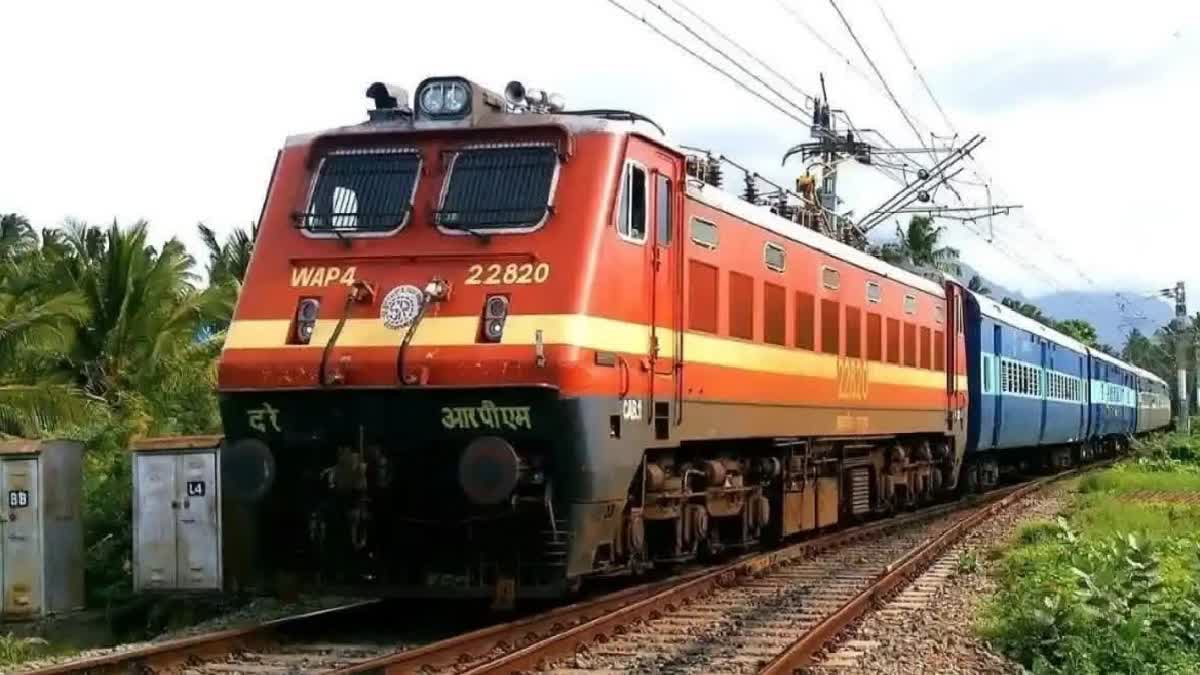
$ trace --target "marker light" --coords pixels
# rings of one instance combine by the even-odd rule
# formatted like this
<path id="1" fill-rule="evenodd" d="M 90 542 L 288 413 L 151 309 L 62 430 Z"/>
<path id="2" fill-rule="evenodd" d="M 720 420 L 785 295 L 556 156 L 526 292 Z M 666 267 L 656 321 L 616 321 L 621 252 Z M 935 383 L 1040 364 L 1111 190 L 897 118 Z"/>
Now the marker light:
<path id="1" fill-rule="evenodd" d="M 465 116 L 469 111 L 471 99 L 471 89 L 469 84 L 460 78 L 428 79 L 421 87 L 418 95 L 418 99 L 422 115 L 434 118 L 456 118 Z"/>
<path id="2" fill-rule="evenodd" d="M 485 301 L 482 334 L 484 340 L 488 342 L 500 342 L 502 338 L 509 307 L 509 299 L 502 295 L 487 296 Z"/>
<path id="3" fill-rule="evenodd" d="M 315 324 L 319 313 L 320 301 L 315 298 L 302 298 L 297 305 L 293 343 L 298 344 L 309 344 L 315 330 Z"/>

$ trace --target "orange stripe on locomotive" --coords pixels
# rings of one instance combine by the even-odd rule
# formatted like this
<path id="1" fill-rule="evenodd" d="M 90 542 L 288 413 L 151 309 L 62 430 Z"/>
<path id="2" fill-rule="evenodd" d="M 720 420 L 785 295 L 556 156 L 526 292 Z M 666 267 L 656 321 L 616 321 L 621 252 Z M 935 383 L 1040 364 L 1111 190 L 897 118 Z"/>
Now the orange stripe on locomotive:
<path id="1" fill-rule="evenodd" d="M 433 306 L 413 335 L 406 362 L 424 385 L 544 384 L 558 387 L 563 397 L 598 395 L 837 410 L 837 427 L 818 432 L 858 433 L 951 430 L 954 409 L 965 405 L 965 346 L 940 287 L 907 281 L 912 275 L 877 273 L 848 260 L 836 242 L 819 247 L 751 222 L 743 211 L 711 198 L 712 188 L 687 187 L 682 154 L 642 135 L 530 125 L 499 128 L 388 133 L 333 134 L 292 142 L 281 152 L 252 261 L 220 364 L 219 385 L 222 391 L 316 388 L 323 349 L 330 339 L 353 281 L 369 282 L 377 291 L 370 304 L 348 304 L 347 322 L 328 360 L 343 388 L 397 386 L 396 357 L 404 332 L 385 329 L 380 318 L 381 296 L 399 284 L 423 286 L 437 275 L 450 283 L 449 298 Z M 446 151 L 483 142 L 551 143 L 562 150 L 551 215 L 535 232 L 494 235 L 485 241 L 465 233 L 446 233 L 432 223 L 447 174 Z M 402 147 L 418 150 L 423 160 L 410 219 L 398 233 L 377 237 L 313 238 L 294 227 L 293 214 L 304 209 L 322 153 L 344 147 Z M 627 160 L 646 170 L 646 240 L 619 234 L 621 188 Z M 505 294 L 511 301 L 504 337 L 496 344 L 485 343 L 480 334 L 484 301 L 490 294 Z M 288 344 L 298 301 L 317 298 L 322 304 L 313 339 L 306 345 Z M 659 190 L 669 186 L 670 242 L 658 243 Z M 690 237 L 695 217 L 717 226 L 716 247 L 701 245 Z M 763 258 L 768 242 L 784 251 L 784 270 L 769 269 Z M 816 431 L 782 426 L 763 433 L 804 434 Z M 868 299 L 868 283 L 879 284 L 879 302 Z M 892 426 L 885 430 L 868 420 L 873 413 Z M 762 208 L 753 218 L 779 221 Z M 538 366 L 538 332 L 545 364 Z M 628 367 L 612 367 L 611 354 Z"/>

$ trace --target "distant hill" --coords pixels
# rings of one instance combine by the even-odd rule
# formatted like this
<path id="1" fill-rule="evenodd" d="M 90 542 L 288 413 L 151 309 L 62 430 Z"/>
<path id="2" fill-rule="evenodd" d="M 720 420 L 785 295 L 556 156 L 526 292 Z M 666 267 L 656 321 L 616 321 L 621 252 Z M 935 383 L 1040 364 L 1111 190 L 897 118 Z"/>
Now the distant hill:
<path id="1" fill-rule="evenodd" d="M 1005 288 L 987 279 L 986 284 L 991 289 L 990 297 L 999 300 L 1005 297 L 1012 297 L 1039 306 L 1045 314 L 1057 320 L 1074 319 L 1086 320 L 1096 327 L 1100 341 L 1113 347 L 1119 351 L 1124 345 L 1131 328 L 1135 326 L 1144 334 L 1152 334 L 1160 327 L 1170 322 L 1173 316 L 1173 305 L 1155 300 L 1136 300 L 1123 312 L 1117 301 L 1116 291 L 1065 291 L 1031 297 Z M 967 265 L 963 264 L 963 283 L 967 282 L 975 272 Z"/>
<path id="2" fill-rule="evenodd" d="M 1035 297 L 1030 301 L 1042 308 L 1045 313 L 1057 319 L 1077 318 L 1087 320 L 1095 326 L 1101 342 L 1106 343 L 1119 350 L 1123 347 L 1128 334 L 1135 325 L 1143 334 L 1151 334 L 1160 327 L 1170 322 L 1173 316 L 1173 307 L 1165 302 L 1155 301 L 1136 302 L 1123 312 L 1113 292 L 1092 292 L 1070 291 Z"/>

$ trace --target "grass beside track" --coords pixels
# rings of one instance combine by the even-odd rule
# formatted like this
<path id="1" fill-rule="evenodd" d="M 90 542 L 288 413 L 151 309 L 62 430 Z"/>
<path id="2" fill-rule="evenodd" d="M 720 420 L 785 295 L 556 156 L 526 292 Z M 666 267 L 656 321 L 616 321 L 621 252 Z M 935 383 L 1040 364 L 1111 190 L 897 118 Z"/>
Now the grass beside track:
<path id="1" fill-rule="evenodd" d="M 1113 673 L 1200 673 L 1200 503 L 1176 499 L 1200 494 L 1200 437 L 1164 435 L 1139 444 L 1137 459 L 1083 478 L 1066 517 L 1025 526 L 995 568 L 998 591 L 985 607 L 977 627 L 994 646 L 1036 673 L 1106 674 Z"/>

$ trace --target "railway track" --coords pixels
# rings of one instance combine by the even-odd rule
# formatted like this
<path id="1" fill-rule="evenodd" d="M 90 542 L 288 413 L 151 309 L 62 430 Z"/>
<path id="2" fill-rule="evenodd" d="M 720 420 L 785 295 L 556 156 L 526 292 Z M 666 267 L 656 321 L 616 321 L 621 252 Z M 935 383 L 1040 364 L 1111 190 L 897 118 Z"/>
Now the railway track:
<path id="1" fill-rule="evenodd" d="M 22 672 L 31 675 L 117 674 L 146 673 L 190 675 L 213 674 L 251 674 L 260 675 L 323 672 L 396 650 L 404 642 L 396 640 L 396 631 L 371 627 L 379 625 L 377 615 L 386 603 L 372 600 L 282 618 L 247 627 L 229 629 L 161 642 Z"/>
<path id="2" fill-rule="evenodd" d="M 1072 471 L 1000 490 L 982 496 L 844 530 L 768 552 L 746 555 L 721 565 L 630 588 L 512 622 L 490 626 L 434 641 L 379 628 L 381 620 L 371 617 L 383 603 L 365 602 L 272 621 L 256 626 L 201 635 L 31 671 L 27 675 L 62 675 L 82 673 L 178 673 L 182 675 L 305 673 L 392 675 L 408 673 L 505 674 L 541 670 L 567 675 L 626 672 L 789 673 L 805 665 L 836 634 L 920 572 L 942 552 L 994 512 Z"/>
<path id="3" fill-rule="evenodd" d="M 540 671 L 566 675 L 663 672 L 698 673 L 735 672 L 789 673 L 804 666 L 833 637 L 921 569 L 988 516 L 1053 481 L 1076 472 L 1070 471 L 967 500 L 849 529 L 766 553 L 750 555 L 713 570 L 668 582 L 665 587 L 648 586 L 623 592 L 620 606 L 588 620 L 592 603 L 560 610 L 553 621 L 537 618 L 500 626 L 335 670 L 336 675 L 386 675 L 448 673 L 459 675 L 493 675 Z M 546 623 L 552 623 L 550 635 L 540 635 Z"/>

